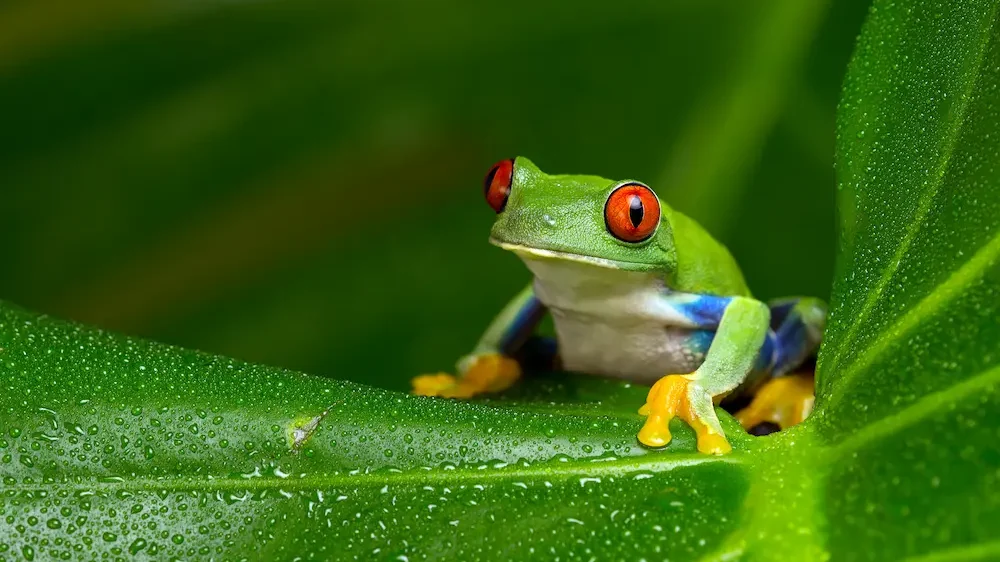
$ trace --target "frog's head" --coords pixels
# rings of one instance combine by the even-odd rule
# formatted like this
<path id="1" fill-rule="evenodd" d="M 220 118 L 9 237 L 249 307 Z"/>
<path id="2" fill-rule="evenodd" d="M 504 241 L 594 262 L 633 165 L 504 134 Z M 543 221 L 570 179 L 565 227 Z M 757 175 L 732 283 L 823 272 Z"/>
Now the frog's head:
<path id="1" fill-rule="evenodd" d="M 547 175 L 526 158 L 518 157 L 496 163 L 486 176 L 484 186 L 487 201 L 498 214 L 490 234 L 492 243 L 515 252 L 524 258 L 564 260 L 629 271 L 674 271 L 676 260 L 669 210 L 648 186 L 633 180 L 614 181 L 595 176 L 575 175 Z"/>

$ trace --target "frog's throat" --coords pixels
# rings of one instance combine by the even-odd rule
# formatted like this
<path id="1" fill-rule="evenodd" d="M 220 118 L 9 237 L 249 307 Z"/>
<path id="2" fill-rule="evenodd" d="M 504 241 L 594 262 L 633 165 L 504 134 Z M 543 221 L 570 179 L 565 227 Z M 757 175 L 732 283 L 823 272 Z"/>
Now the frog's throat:
<path id="1" fill-rule="evenodd" d="M 559 251 L 537 248 L 504 242 L 492 237 L 490 243 L 506 250 L 512 251 L 520 257 L 577 262 L 609 269 L 624 270 L 634 269 L 637 264 Z"/>

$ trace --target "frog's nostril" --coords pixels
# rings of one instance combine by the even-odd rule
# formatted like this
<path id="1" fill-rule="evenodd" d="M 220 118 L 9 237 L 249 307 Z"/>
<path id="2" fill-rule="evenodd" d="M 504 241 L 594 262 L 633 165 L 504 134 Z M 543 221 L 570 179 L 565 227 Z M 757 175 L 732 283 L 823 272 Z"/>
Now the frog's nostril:
<path id="1" fill-rule="evenodd" d="M 555 226 L 556 225 L 556 221 L 552 216 L 548 214 L 544 214 L 542 217 L 542 221 L 547 225 L 551 227 Z"/>

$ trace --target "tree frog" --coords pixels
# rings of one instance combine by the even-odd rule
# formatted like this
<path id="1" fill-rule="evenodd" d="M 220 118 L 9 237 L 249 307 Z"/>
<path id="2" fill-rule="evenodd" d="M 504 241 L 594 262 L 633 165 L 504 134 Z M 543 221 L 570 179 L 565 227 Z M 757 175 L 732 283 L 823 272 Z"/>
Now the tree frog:
<path id="1" fill-rule="evenodd" d="M 825 324 L 827 306 L 816 298 L 786 298 L 766 304 L 753 298 L 731 253 L 693 220 L 663 203 L 649 185 L 633 180 L 615 181 L 588 175 L 547 175 L 524 156 L 499 162 L 491 168 L 484 181 L 485 198 L 497 215 L 490 234 L 490 242 L 519 256 L 533 274 L 533 281 L 516 295 L 489 326 L 471 353 L 457 361 L 457 376 L 442 373 L 415 377 L 412 386 L 415 394 L 459 398 L 504 390 L 521 376 L 521 366 L 511 357 L 526 343 L 546 311 L 552 316 L 556 334 L 556 352 L 564 369 L 653 385 L 638 413 L 646 418 L 637 439 L 648 447 L 664 447 L 672 438 L 667 424 L 676 416 L 696 430 L 698 451 L 721 455 L 731 450 L 714 406 L 725 397 L 757 391 L 751 405 L 736 415 L 746 428 L 768 419 L 784 426 L 801 421 L 811 408 L 812 386 L 787 376 L 817 351 Z"/>

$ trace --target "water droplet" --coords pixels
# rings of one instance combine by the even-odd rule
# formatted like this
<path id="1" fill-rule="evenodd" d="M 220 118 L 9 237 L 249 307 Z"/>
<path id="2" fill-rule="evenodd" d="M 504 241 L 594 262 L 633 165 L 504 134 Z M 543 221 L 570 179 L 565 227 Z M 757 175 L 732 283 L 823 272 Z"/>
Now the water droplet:
<path id="1" fill-rule="evenodd" d="M 144 549 L 147 545 L 147 541 L 141 538 L 137 538 L 128 548 L 129 553 L 133 555 L 137 554 Z"/>

